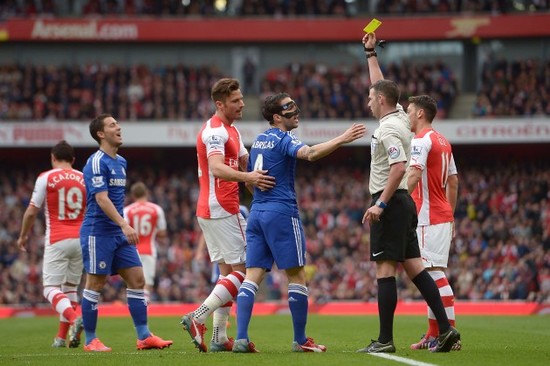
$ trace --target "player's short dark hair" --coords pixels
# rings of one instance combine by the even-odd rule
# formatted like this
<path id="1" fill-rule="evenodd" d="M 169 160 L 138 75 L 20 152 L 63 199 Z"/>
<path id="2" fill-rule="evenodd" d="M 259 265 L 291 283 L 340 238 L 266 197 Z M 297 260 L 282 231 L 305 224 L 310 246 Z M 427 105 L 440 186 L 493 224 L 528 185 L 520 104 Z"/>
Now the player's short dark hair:
<path id="1" fill-rule="evenodd" d="M 240 89 L 240 85 L 238 80 L 231 78 L 222 78 L 215 83 L 212 88 L 211 93 L 211 97 L 214 102 L 219 101 L 224 102 L 231 94 L 233 92 Z"/>
<path id="2" fill-rule="evenodd" d="M 72 146 L 64 140 L 60 140 L 56 145 L 52 147 L 51 152 L 55 159 L 59 161 L 63 161 L 72 164 L 75 158 L 74 150 Z"/>
<path id="3" fill-rule="evenodd" d="M 265 119 L 271 124 L 273 124 L 273 115 L 281 113 L 281 101 L 286 98 L 291 96 L 287 93 L 282 92 L 266 97 L 262 106 L 262 114 Z"/>
<path id="4" fill-rule="evenodd" d="M 97 133 L 100 131 L 103 131 L 104 127 L 104 121 L 107 117 L 108 118 L 113 116 L 110 114 L 105 113 L 99 115 L 90 122 L 89 129 L 90 133 L 93 139 L 97 141 L 100 144 L 101 141 Z"/>
<path id="5" fill-rule="evenodd" d="M 148 191 L 146 185 L 142 182 L 140 181 L 133 184 L 132 185 L 130 189 L 130 192 L 133 198 L 136 199 L 141 198 L 146 196 Z"/>
<path id="6" fill-rule="evenodd" d="M 421 95 L 417 96 L 412 96 L 407 99 L 412 104 L 414 104 L 419 109 L 423 109 L 427 121 L 432 122 L 435 117 L 437 113 L 437 102 L 431 96 L 425 95 Z"/>
<path id="7" fill-rule="evenodd" d="M 371 89 L 374 89 L 376 93 L 383 95 L 391 106 L 396 106 L 399 100 L 400 96 L 400 91 L 398 85 L 394 81 L 388 80 L 380 80 L 375 83 L 371 85 Z"/>

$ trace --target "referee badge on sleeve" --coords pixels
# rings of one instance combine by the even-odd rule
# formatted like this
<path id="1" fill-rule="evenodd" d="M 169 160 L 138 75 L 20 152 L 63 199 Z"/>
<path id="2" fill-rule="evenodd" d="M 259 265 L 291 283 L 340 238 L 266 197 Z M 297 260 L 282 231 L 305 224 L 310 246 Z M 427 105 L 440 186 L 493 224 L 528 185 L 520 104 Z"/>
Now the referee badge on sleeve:
<path id="1" fill-rule="evenodd" d="M 397 146 L 393 146 L 393 145 L 389 147 L 387 151 L 388 151 L 388 154 L 391 159 L 396 159 L 400 154 L 400 150 Z"/>

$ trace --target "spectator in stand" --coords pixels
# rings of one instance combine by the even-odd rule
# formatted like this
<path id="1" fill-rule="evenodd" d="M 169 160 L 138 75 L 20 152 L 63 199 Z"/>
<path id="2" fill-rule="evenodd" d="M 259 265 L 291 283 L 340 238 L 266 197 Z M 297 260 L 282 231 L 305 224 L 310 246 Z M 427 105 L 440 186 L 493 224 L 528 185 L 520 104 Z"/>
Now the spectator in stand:
<path id="1" fill-rule="evenodd" d="M 52 169 L 41 173 L 36 181 L 31 199 L 22 220 L 21 230 L 17 242 L 19 250 L 27 252 L 26 245 L 33 225 L 41 208 L 44 207 L 47 216 L 46 221 L 46 232 L 44 246 L 43 293 L 59 316 L 59 329 L 51 347 L 65 347 L 67 334 L 71 325 L 74 331 L 70 334 L 69 347 L 74 348 L 78 347 L 80 343 L 80 334 L 82 330 L 82 318 L 77 314 L 78 300 L 78 287 L 81 280 L 83 267 L 81 250 L 79 240 L 79 233 L 86 207 L 86 194 L 82 172 L 75 170 L 72 166 L 75 160 L 74 148 L 63 139 L 52 148 L 50 157 Z"/>
<path id="2" fill-rule="evenodd" d="M 454 294 L 444 271 L 448 264 L 449 254 L 453 235 L 454 219 L 454 211 L 456 206 L 458 189 L 458 174 L 452 151 L 451 145 L 443 135 L 433 129 L 432 122 L 437 112 L 437 106 L 434 99 L 426 95 L 409 97 L 409 104 L 407 112 L 411 125 L 411 130 L 416 134 L 411 143 L 411 160 L 409 165 L 407 182 L 408 190 L 415 202 L 418 218 L 417 235 L 420 247 L 422 263 L 430 275 L 436 283 L 451 326 L 455 326 Z M 439 333 L 437 320 L 432 310 L 428 306 L 428 331 L 422 336 L 420 341 L 411 345 L 411 349 L 428 349 Z M 451 350 L 461 350 L 461 344 L 459 339 L 453 346 Z"/>
<path id="3" fill-rule="evenodd" d="M 131 184 L 130 193 L 134 202 L 124 208 L 124 218 L 136 231 L 139 237 L 137 245 L 137 249 L 142 263 L 145 280 L 145 286 L 144 293 L 146 301 L 150 303 L 155 281 L 157 254 L 157 246 L 156 239 L 166 237 L 166 220 L 164 210 L 158 205 L 148 200 L 148 189 L 142 181 Z"/>

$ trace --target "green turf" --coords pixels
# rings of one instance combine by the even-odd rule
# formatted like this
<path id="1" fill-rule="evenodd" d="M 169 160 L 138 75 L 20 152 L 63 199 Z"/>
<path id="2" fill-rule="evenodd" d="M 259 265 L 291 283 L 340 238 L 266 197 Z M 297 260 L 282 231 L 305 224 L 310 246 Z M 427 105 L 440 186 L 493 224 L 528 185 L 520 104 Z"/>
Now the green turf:
<path id="1" fill-rule="evenodd" d="M 112 353 L 92 354 L 86 353 L 81 349 L 54 349 L 50 347 L 57 328 L 57 321 L 52 317 L 0 319 L 2 342 L 0 346 L 0 365 L 53 365 L 57 366 L 90 365 L 108 366 L 123 365 L 141 366 L 146 365 L 174 365 L 281 366 L 307 365 L 315 366 L 336 365 L 340 366 L 357 365 L 404 365 L 397 361 L 384 359 L 368 354 L 359 354 L 354 351 L 366 345 L 378 333 L 378 321 L 376 316 L 309 316 L 308 335 L 329 348 L 326 354 L 307 354 L 290 352 L 292 337 L 291 316 L 285 315 L 253 317 L 249 335 L 261 353 L 257 354 L 199 354 L 190 342 L 190 337 L 181 330 L 178 317 L 156 317 L 149 320 L 150 328 L 161 337 L 174 340 L 174 345 L 166 350 L 135 351 L 135 335 L 130 318 L 99 318 L 98 335 L 105 344 L 113 348 Z M 426 327 L 424 316 L 397 316 L 394 329 L 397 352 L 393 355 L 435 365 L 457 366 L 476 365 L 550 365 L 550 316 L 515 317 L 465 316 L 459 318 L 458 327 L 462 334 L 463 351 L 444 354 L 433 354 L 427 351 L 409 351 L 409 344 L 417 340 Z M 230 336 L 235 334 L 234 318 L 229 330 Z"/>

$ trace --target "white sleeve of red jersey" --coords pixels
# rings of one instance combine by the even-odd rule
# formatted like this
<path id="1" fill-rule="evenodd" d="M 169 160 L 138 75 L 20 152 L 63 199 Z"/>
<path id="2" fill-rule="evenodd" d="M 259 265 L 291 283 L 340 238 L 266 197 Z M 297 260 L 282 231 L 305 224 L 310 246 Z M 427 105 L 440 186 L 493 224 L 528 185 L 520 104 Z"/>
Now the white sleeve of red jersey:
<path id="1" fill-rule="evenodd" d="M 201 138 L 203 143 L 205 144 L 207 157 L 218 154 L 225 155 L 225 145 L 229 138 L 228 134 L 224 127 L 216 127 L 214 128 L 208 127 L 203 130 Z"/>
<path id="2" fill-rule="evenodd" d="M 411 155 L 410 166 L 423 170 L 426 168 L 427 161 L 429 152 L 431 149 L 431 139 L 425 135 L 424 137 L 418 138 L 413 138 L 411 142 Z"/>
<path id="3" fill-rule="evenodd" d="M 451 154 L 451 157 L 449 162 L 448 175 L 449 176 L 458 174 L 456 165 L 454 160 L 454 156 L 455 155 Z"/>
<path id="4" fill-rule="evenodd" d="M 48 174 L 44 173 L 37 178 L 31 198 L 30 204 L 38 208 L 41 208 L 45 200 L 47 191 L 47 182 Z"/>
<path id="5" fill-rule="evenodd" d="M 158 205 L 155 205 L 155 207 L 157 211 L 157 229 L 158 231 L 162 231 L 166 230 L 167 226 L 164 210 Z"/>
<path id="6" fill-rule="evenodd" d="M 239 137 L 240 146 L 238 156 L 239 158 L 248 154 L 248 151 L 244 145 L 242 139 L 240 132 L 240 131 L 237 130 Z"/>

